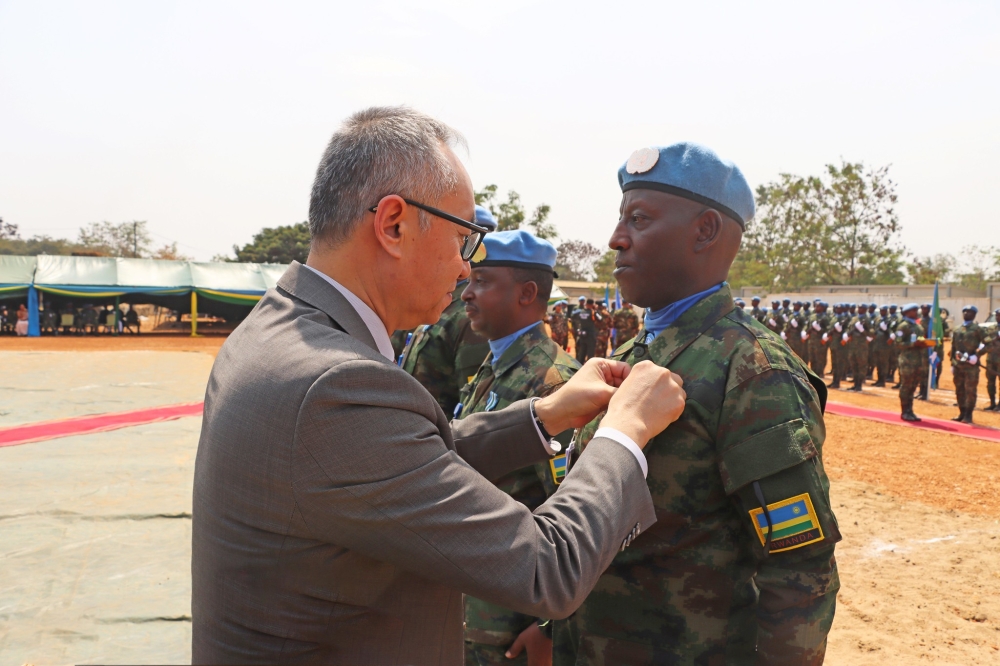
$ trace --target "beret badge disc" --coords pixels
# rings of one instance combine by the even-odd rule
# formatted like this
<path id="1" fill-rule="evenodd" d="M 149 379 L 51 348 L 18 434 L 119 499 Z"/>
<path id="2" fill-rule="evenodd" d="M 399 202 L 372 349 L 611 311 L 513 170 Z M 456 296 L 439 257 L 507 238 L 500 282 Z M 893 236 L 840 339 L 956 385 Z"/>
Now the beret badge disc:
<path id="1" fill-rule="evenodd" d="M 473 263 L 483 262 L 486 259 L 487 255 L 486 245 L 483 243 L 481 243 L 474 254 L 470 261 Z"/>
<path id="2" fill-rule="evenodd" d="M 631 174 L 638 174 L 647 172 L 655 166 L 659 158 L 659 151 L 652 148 L 642 148 L 633 152 L 626 163 L 626 171 Z"/>

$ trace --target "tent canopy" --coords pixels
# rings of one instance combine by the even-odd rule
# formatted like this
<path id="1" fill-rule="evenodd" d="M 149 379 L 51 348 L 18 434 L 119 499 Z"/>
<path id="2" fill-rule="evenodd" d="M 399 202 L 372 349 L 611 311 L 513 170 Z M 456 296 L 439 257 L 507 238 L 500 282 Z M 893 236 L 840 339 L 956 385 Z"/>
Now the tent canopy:
<path id="1" fill-rule="evenodd" d="M 0 255 L 0 286 L 13 286 L 26 287 L 32 283 L 36 267 L 36 257 L 32 256 L 22 256 Z"/>

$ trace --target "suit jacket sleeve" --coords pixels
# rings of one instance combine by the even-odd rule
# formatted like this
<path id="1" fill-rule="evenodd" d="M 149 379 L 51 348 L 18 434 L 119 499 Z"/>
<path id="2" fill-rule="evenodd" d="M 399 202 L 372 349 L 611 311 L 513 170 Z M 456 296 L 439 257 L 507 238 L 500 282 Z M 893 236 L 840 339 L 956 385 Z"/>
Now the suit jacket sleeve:
<path id="1" fill-rule="evenodd" d="M 481 598 L 524 613 L 553 618 L 567 617 L 581 604 L 634 526 L 646 530 L 655 520 L 651 498 L 638 463 L 627 449 L 608 439 L 595 439 L 553 497 L 533 513 L 498 489 L 447 446 L 428 406 L 429 396 L 400 381 L 396 369 L 378 361 L 360 360 L 339 363 L 313 383 L 300 408 L 292 466 L 296 512 L 313 537 L 369 556 Z M 504 437 L 502 431 L 489 433 L 488 419 L 478 419 L 461 432 L 471 447 L 477 437 Z M 509 414 L 499 413 L 495 420 L 512 436 L 524 437 L 524 426 L 510 425 Z M 507 410 L 516 414 L 523 404 Z"/>
<path id="2" fill-rule="evenodd" d="M 543 446 L 530 414 L 529 400 L 521 400 L 498 412 L 481 412 L 451 422 L 451 426 L 455 449 L 459 456 L 477 471 L 488 479 L 497 479 L 511 472 L 550 458 Z"/>

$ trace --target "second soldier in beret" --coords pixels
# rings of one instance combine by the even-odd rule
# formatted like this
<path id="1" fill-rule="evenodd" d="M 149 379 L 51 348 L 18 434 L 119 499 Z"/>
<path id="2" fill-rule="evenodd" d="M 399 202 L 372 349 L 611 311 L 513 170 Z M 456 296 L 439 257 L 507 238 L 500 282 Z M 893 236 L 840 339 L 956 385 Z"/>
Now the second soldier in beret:
<path id="1" fill-rule="evenodd" d="M 500 410 L 519 400 L 548 395 L 568 381 L 580 365 L 546 334 L 544 322 L 548 300 L 552 289 L 556 250 L 549 242 L 522 230 L 513 230 L 486 235 L 478 257 L 473 258 L 471 280 L 462 297 L 468 318 L 474 331 L 488 339 L 489 353 L 473 379 L 461 392 L 455 415 L 460 419 L 479 412 Z M 473 666 L 500 664 L 527 664 L 528 660 L 545 656 L 539 663 L 547 663 L 551 656 L 552 623 L 466 596 L 466 664 Z M 498 487 L 533 510 L 556 490 L 566 471 L 566 456 L 562 455 L 542 463 L 516 471 L 495 481 Z M 568 431 L 559 438 L 566 446 L 572 433 Z M 515 659 L 507 659 L 508 650 Z"/>

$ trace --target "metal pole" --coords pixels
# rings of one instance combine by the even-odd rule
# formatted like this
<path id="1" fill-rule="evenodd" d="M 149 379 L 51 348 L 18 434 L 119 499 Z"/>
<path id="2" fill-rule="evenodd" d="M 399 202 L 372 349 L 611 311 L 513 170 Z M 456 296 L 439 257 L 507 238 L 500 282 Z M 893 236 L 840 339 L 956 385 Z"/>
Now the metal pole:
<path id="1" fill-rule="evenodd" d="M 119 335 L 120 317 L 120 296 L 116 296 L 115 299 L 115 306 L 114 304 L 115 312 L 114 327 L 113 336 Z"/>
<path id="2" fill-rule="evenodd" d="M 197 337 L 197 295 L 196 291 L 192 290 L 191 295 L 191 337 Z"/>

